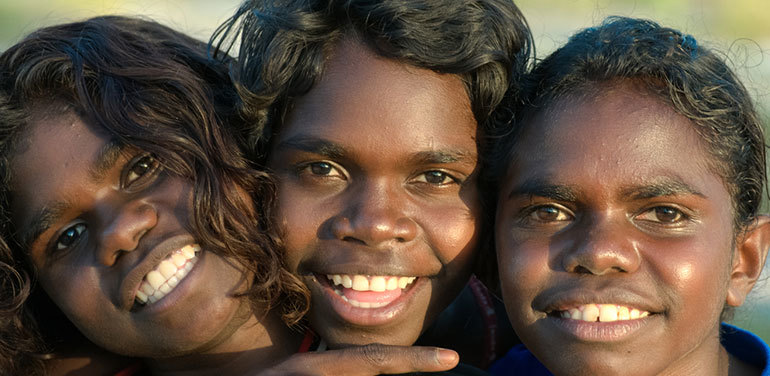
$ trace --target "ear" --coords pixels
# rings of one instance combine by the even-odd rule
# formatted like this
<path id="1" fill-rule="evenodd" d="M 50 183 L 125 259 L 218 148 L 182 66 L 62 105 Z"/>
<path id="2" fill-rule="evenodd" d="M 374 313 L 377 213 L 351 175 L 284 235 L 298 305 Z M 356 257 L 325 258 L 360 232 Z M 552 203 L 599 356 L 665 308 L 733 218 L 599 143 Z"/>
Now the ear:
<path id="1" fill-rule="evenodd" d="M 758 279 L 763 269 L 770 246 L 770 218 L 766 215 L 759 215 L 746 229 L 739 237 L 735 246 L 735 252 L 733 256 L 733 262 L 726 302 L 728 305 L 736 307 L 742 305 L 751 290 Z"/>

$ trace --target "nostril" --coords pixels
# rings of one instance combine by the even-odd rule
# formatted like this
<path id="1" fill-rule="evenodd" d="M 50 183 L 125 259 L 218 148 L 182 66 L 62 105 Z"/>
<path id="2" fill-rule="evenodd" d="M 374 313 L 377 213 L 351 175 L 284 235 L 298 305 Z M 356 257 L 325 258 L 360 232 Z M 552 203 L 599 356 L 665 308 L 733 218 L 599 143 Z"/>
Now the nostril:
<path id="1" fill-rule="evenodd" d="M 345 236 L 342 240 L 344 241 L 351 242 L 363 245 L 365 245 L 367 244 L 363 241 L 354 237 L 349 236 Z"/>
<path id="2" fill-rule="evenodd" d="M 581 265 L 580 265 L 576 267 L 574 272 L 580 274 L 592 274 L 592 272 L 587 268 Z"/>

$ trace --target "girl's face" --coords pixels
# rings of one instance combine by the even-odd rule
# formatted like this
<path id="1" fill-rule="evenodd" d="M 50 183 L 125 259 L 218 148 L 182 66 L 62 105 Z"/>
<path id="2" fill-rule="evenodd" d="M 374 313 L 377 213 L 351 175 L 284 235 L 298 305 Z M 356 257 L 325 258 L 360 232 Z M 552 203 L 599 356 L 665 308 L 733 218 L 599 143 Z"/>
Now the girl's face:
<path id="1" fill-rule="evenodd" d="M 734 294 L 741 271 L 734 267 L 732 255 L 744 252 L 735 244 L 731 198 L 694 128 L 693 124 L 656 98 L 639 94 L 639 88 L 623 84 L 609 87 L 600 97 L 586 100 L 559 100 L 526 127 L 514 150 L 515 154 L 500 193 L 495 230 L 500 275 L 506 307 L 514 329 L 530 350 L 555 374 L 659 374 L 679 370 L 689 374 L 712 374 L 726 356 L 719 343 L 719 326 L 721 310 Z"/>
<path id="2" fill-rule="evenodd" d="M 146 357 L 168 357 L 226 344 L 229 337 L 249 316 L 248 303 L 231 295 L 241 289 L 247 279 L 237 265 L 199 247 L 187 224 L 192 203 L 190 182 L 165 172 L 151 155 L 135 149 L 119 147 L 105 134 L 85 124 L 76 116 L 70 113 L 39 118 L 32 123 L 26 143 L 12 161 L 12 219 L 21 231 L 19 238 L 29 251 L 29 259 L 37 271 L 40 285 L 73 323 L 90 339 L 99 345 L 119 354 Z"/>
<path id="3" fill-rule="evenodd" d="M 302 277 L 312 292 L 311 324 L 332 346 L 377 342 L 389 344 L 411 344 L 431 321 L 456 295 L 466 282 L 476 246 L 479 211 L 476 176 L 477 158 L 476 125 L 464 87 L 456 76 L 437 74 L 378 57 L 361 45 L 351 41 L 343 41 L 335 50 L 322 79 L 307 95 L 299 98 L 274 141 L 269 164 L 279 179 L 279 219 L 283 230 L 289 268 Z"/>

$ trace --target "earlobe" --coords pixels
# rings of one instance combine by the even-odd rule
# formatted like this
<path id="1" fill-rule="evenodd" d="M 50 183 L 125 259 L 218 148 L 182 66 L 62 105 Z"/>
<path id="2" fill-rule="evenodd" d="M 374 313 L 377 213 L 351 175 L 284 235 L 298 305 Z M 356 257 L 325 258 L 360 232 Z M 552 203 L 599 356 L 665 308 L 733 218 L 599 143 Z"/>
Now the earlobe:
<path id="1" fill-rule="evenodd" d="M 758 279 L 764 267 L 770 245 L 770 217 L 766 215 L 759 215 L 738 238 L 735 247 L 735 251 L 726 302 L 730 306 L 741 306 Z"/>

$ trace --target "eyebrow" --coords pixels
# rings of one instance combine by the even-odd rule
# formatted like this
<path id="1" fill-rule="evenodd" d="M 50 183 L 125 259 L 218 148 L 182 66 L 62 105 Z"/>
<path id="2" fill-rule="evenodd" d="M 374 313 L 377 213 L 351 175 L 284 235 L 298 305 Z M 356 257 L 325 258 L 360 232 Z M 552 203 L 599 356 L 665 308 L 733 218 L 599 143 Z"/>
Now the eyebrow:
<path id="1" fill-rule="evenodd" d="M 342 146 L 336 143 L 326 140 L 312 137 L 297 136 L 283 141 L 277 145 L 276 150 L 285 149 L 291 149 L 298 150 L 321 155 L 334 159 L 342 158 L 348 154 L 347 150 Z"/>
<path id="2" fill-rule="evenodd" d="M 321 155 L 333 159 L 342 159 L 350 155 L 350 151 L 343 146 L 328 140 L 313 137 L 297 136 L 288 139 L 279 143 L 275 150 L 286 149 L 293 149 Z M 410 159 L 411 164 L 441 164 L 461 162 L 470 163 L 475 163 L 476 161 L 472 152 L 451 150 L 429 150 L 414 153 Z"/>
<path id="3" fill-rule="evenodd" d="M 567 185 L 551 184 L 539 179 L 534 179 L 530 180 L 527 180 L 512 189 L 508 196 L 510 198 L 526 195 L 530 197 L 536 196 L 548 198 L 559 201 L 570 202 L 577 201 L 578 196 L 577 191 L 574 187 Z"/>
<path id="4" fill-rule="evenodd" d="M 665 176 L 652 183 L 648 184 L 627 187 L 621 190 L 621 196 L 629 198 L 632 200 L 641 200 L 659 197 L 669 196 L 690 195 L 696 195 L 702 197 L 706 196 L 694 188 L 677 177 Z"/>
<path id="5" fill-rule="evenodd" d="M 92 166 L 89 167 L 89 176 L 92 182 L 97 182 L 103 180 L 109 170 L 112 169 L 120 156 L 125 146 L 112 138 L 102 148 L 97 155 Z"/>
<path id="6" fill-rule="evenodd" d="M 621 190 L 620 196 L 633 200 L 641 200 L 659 197 L 685 195 L 696 195 L 701 197 L 705 197 L 702 193 L 680 179 L 676 177 L 671 177 L 667 176 L 659 179 L 655 182 L 649 184 L 629 186 Z M 510 198 L 523 195 L 543 197 L 566 202 L 572 202 L 577 201 L 577 190 L 569 185 L 550 184 L 545 181 L 537 179 L 528 180 L 513 188 L 508 197 Z"/>
<path id="7" fill-rule="evenodd" d="M 41 234 L 45 232 L 61 219 L 64 214 L 72 205 L 66 201 L 56 201 L 47 203 L 33 215 L 31 221 L 26 225 L 21 233 L 20 238 L 23 249 L 27 249 Z M 97 182 L 104 179 L 109 170 L 113 168 L 125 146 L 113 139 L 107 142 L 100 150 L 97 154 L 92 164 L 88 169 L 89 179 L 93 182 Z"/>

